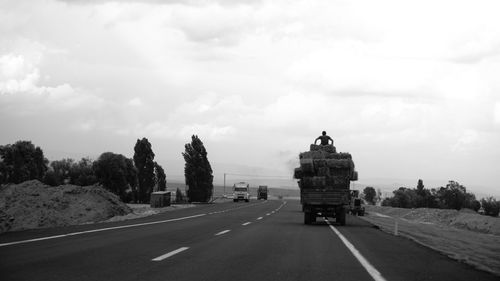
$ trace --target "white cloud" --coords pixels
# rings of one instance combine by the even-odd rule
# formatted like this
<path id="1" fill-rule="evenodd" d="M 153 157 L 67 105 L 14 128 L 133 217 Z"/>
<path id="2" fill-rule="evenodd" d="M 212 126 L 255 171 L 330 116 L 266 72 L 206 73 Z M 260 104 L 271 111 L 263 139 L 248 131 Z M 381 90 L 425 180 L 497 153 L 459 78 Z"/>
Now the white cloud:
<path id="1" fill-rule="evenodd" d="M 500 102 L 496 102 L 494 108 L 494 122 L 498 124 L 500 124 Z"/>
<path id="2" fill-rule="evenodd" d="M 142 99 L 138 97 L 134 98 L 130 100 L 129 100 L 127 104 L 134 107 L 142 106 L 143 104 Z"/>
<path id="3" fill-rule="evenodd" d="M 479 140 L 479 133 L 474 130 L 467 130 L 463 132 L 462 132 L 457 141 L 451 148 L 453 152 L 458 152 L 462 151 L 471 150 Z"/>

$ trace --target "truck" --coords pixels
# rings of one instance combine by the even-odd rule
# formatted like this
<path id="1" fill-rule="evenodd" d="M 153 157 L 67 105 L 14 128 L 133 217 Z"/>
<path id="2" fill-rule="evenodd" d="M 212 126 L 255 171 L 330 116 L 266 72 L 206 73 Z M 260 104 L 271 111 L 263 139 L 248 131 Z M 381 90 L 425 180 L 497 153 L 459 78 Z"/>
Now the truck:
<path id="1" fill-rule="evenodd" d="M 233 185 L 233 201 L 236 202 L 240 201 L 241 200 L 247 202 L 249 202 L 250 198 L 250 187 L 248 183 L 244 182 L 238 182 Z"/>
<path id="2" fill-rule="evenodd" d="M 259 185 L 257 192 L 257 199 L 260 200 L 260 199 L 267 200 L 268 194 L 268 187 L 265 185 Z"/>
<path id="3" fill-rule="evenodd" d="M 341 225 L 346 225 L 346 214 L 350 201 L 350 182 L 357 180 L 358 176 L 351 154 L 347 153 L 337 153 L 334 144 L 322 145 L 311 144 L 309 150 L 299 154 L 300 166 L 294 170 L 294 178 L 298 179 L 298 183 L 300 190 L 300 200 L 304 217 L 304 224 L 313 224 L 318 216 L 335 218 L 336 222 Z"/>
<path id="4" fill-rule="evenodd" d="M 360 197 L 359 196 L 359 190 L 352 190 L 350 194 L 350 198 L 349 213 L 351 213 L 353 215 L 364 216 L 365 212 L 365 208 L 362 205 L 362 201 Z"/>

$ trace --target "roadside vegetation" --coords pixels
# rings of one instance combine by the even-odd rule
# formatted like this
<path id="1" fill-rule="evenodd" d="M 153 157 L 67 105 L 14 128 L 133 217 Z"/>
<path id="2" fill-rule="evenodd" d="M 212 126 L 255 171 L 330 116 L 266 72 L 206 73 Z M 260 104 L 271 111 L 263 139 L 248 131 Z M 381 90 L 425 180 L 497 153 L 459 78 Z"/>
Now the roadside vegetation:
<path id="1" fill-rule="evenodd" d="M 500 202 L 493 197 L 482 198 L 481 200 L 477 200 L 475 195 L 467 191 L 466 187 L 455 181 L 450 180 L 447 185 L 436 188 L 426 189 L 423 183 L 423 180 L 419 179 L 416 188 L 401 187 L 393 191 L 393 196 L 382 199 L 380 190 L 376 191 L 373 187 L 366 187 L 363 191 L 364 198 L 367 204 L 374 205 L 378 203 L 382 206 L 396 207 L 401 208 L 424 208 L 447 209 L 461 210 L 462 209 L 470 209 L 483 214 L 495 217 L 499 216 L 500 206 Z"/>
<path id="2" fill-rule="evenodd" d="M 59 160 L 50 161 L 45 157 L 41 148 L 35 145 L 30 141 L 21 140 L 12 144 L 0 145 L 0 185 L 9 184 L 18 184 L 26 181 L 37 180 L 47 185 L 55 187 L 65 185 L 87 186 L 99 185 L 118 196 L 121 201 L 128 203 L 149 203 L 151 193 L 157 191 L 166 191 L 167 183 L 165 169 L 154 160 L 155 154 L 150 143 L 146 137 L 136 141 L 133 158 L 111 152 L 104 152 L 95 160 L 87 157 L 77 160 L 66 158 Z M 185 174 L 187 192 L 183 193 L 179 188 L 176 192 L 176 198 L 181 202 L 209 202 L 213 192 L 213 173 L 207 157 L 207 152 L 202 141 L 193 134 L 191 142 L 185 145 L 185 151 L 182 155 L 186 161 Z"/>

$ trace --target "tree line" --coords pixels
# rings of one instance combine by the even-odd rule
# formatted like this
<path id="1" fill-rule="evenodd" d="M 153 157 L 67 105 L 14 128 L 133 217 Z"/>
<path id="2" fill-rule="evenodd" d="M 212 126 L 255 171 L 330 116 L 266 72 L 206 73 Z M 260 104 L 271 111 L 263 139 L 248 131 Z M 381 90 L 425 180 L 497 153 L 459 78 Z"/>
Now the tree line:
<path id="1" fill-rule="evenodd" d="M 138 139 L 134 147 L 134 158 L 128 158 L 123 155 L 110 152 L 103 152 L 95 161 L 89 158 L 83 158 L 78 161 L 68 158 L 52 161 L 44 157 L 43 150 L 29 141 L 18 141 L 14 144 L 0 145 L 0 184 L 12 183 L 16 184 L 29 180 L 38 180 L 50 186 L 57 186 L 65 184 L 70 184 L 84 186 L 98 184 L 117 195 L 125 202 L 144 203 L 149 203 L 151 193 L 155 191 L 165 191 L 167 187 L 166 173 L 162 166 L 153 160 L 155 156 L 151 144 L 147 138 Z M 183 201 L 207 202 L 213 195 L 213 172 L 207 157 L 207 152 L 202 141 L 194 134 L 190 143 L 185 144 L 185 150 L 182 154 L 185 160 L 185 181 L 188 188 L 185 196 L 178 188 L 176 192 L 176 198 Z"/>
<path id="2" fill-rule="evenodd" d="M 426 189 L 423 183 L 423 180 L 419 179 L 416 188 L 401 187 L 393 191 L 393 196 L 385 198 L 381 202 L 381 206 L 387 206 L 405 208 L 428 208 L 451 209 L 459 210 L 463 208 L 471 209 L 477 212 L 482 207 L 486 215 L 498 216 L 500 209 L 500 202 L 492 197 L 482 198 L 481 200 L 477 200 L 474 194 L 467 191 L 466 187 L 455 181 L 450 180 L 446 186 L 442 186 L 438 188 Z M 380 189 L 377 193 L 373 187 L 366 187 L 363 191 L 365 200 L 370 204 L 374 204 L 380 200 Z"/>

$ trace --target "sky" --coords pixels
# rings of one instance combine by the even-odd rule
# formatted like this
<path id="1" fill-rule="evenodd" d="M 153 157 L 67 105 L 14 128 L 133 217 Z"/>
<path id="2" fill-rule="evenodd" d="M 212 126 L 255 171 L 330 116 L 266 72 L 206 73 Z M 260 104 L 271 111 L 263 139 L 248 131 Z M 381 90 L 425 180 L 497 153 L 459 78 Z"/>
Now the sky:
<path id="1" fill-rule="evenodd" d="M 42 148 L 48 160 L 88 157 L 95 159 L 102 153 L 109 151 L 132 157 L 135 142 L 145 137 L 151 142 L 156 160 L 166 170 L 167 180 L 182 179 L 184 162 L 181 154 L 193 135 L 198 135 L 206 147 L 216 181 L 220 182 L 224 174 L 241 174 L 287 178 L 298 165 L 298 154 L 309 149 L 309 145 L 325 130 L 334 139 L 337 150 L 352 153 L 359 175 L 359 184 L 407 182 L 414 187 L 421 178 L 428 188 L 443 186 L 450 180 L 458 181 L 471 192 L 500 195 L 497 177 L 500 171 L 500 22 L 498 1 L 400 1 L 392 0 L 300 1 L 201 0 L 181 1 L 139 0 L 105 1 L 0 0 L 0 145 L 28 139 Z"/>

